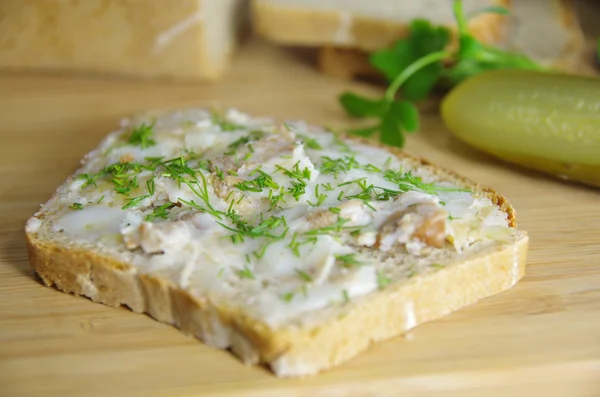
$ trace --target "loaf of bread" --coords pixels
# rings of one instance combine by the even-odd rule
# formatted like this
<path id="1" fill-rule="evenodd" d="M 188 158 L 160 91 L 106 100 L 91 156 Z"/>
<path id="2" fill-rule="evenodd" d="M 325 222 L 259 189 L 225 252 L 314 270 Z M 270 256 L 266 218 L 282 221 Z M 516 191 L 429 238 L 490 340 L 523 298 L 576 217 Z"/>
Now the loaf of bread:
<path id="1" fill-rule="evenodd" d="M 221 77 L 227 68 L 246 24 L 248 11 L 246 0 L 146 0 L 142 1 L 122 0 L 2 0 L 0 4 L 0 69 L 60 72 L 198 81 L 211 81 Z"/>
<path id="2" fill-rule="evenodd" d="M 30 262 L 45 284 L 113 307 L 123 305 L 192 334 L 211 347 L 230 350 L 246 364 L 265 364 L 279 377 L 308 376 L 341 364 L 376 342 L 400 335 L 427 321 L 434 320 L 513 286 L 525 273 L 528 234 L 516 228 L 515 212 L 503 196 L 457 175 L 401 151 L 297 121 L 282 124 L 267 118 L 252 117 L 232 109 L 221 113 L 204 109 L 187 109 L 165 113 L 149 113 L 127 120 L 83 159 L 81 166 L 27 222 L 26 233 Z"/>

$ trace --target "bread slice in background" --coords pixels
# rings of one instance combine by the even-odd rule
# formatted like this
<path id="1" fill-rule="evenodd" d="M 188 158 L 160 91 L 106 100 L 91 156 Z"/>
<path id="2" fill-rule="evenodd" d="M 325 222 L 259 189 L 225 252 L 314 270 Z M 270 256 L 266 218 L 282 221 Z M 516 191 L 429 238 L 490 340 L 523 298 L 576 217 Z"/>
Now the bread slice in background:
<path id="1" fill-rule="evenodd" d="M 341 364 L 375 343 L 404 333 L 425 322 L 432 321 L 515 285 L 525 272 L 528 234 L 516 228 L 516 213 L 503 196 L 444 169 L 396 149 L 381 146 L 371 141 L 353 139 L 301 122 L 280 123 L 231 111 L 221 116 L 203 109 L 189 109 L 162 114 L 151 113 L 126 121 L 121 129 L 109 135 L 96 149 L 84 157 L 81 168 L 67 180 L 27 223 L 26 236 L 30 262 L 45 284 L 114 307 L 122 305 L 176 327 L 215 348 L 229 349 L 245 363 L 266 365 L 279 377 L 308 376 Z M 350 171 L 340 171 L 340 178 L 351 179 L 369 169 L 369 178 L 378 178 L 384 170 L 404 173 L 407 181 L 417 179 L 445 187 L 433 195 L 410 188 L 393 200 L 373 201 L 372 206 L 392 206 L 382 226 L 374 231 L 344 232 L 334 238 L 319 234 L 313 246 L 302 245 L 302 255 L 292 256 L 289 249 L 295 236 L 287 235 L 256 261 L 237 252 L 254 239 L 232 242 L 230 229 L 217 225 L 209 212 L 196 210 L 189 204 L 193 198 L 202 203 L 186 185 L 169 182 L 174 171 L 139 169 L 135 178 L 89 177 L 113 163 L 152 162 L 173 158 L 176 167 L 189 155 L 188 165 L 206 178 L 210 200 L 215 208 L 221 208 L 224 184 L 231 178 L 242 178 L 249 169 L 246 152 L 283 162 L 313 164 L 325 176 L 325 155 L 335 158 L 353 157 L 357 162 Z M 287 199 L 286 207 L 301 211 L 290 218 L 287 225 L 297 233 L 326 225 L 333 213 Z M 252 203 L 264 204 L 264 191 L 240 193 L 233 189 L 232 207 L 248 220 L 257 215 Z M 361 262 L 346 266 L 313 259 L 320 249 L 353 249 Z M 366 206 L 357 212 L 356 201 L 341 198 L 333 191 L 324 207 L 350 208 L 349 219 L 371 213 Z M 154 125 L 147 148 L 133 145 L 128 138 L 139 125 Z M 152 194 L 131 208 L 120 208 L 131 199 L 150 193 L 149 174 L 153 175 Z M 161 205 L 169 205 L 167 218 L 144 219 Z M 292 149 L 274 144 L 295 141 L 291 156 L 264 148 Z M 278 294 L 292 285 L 302 285 L 298 292 L 286 298 Z M 210 160 L 209 169 L 194 168 L 202 149 L 202 160 Z M 252 166 L 266 172 L 273 162 L 265 159 Z M 112 188 L 130 186 L 132 194 L 125 196 Z M 218 163 L 238 170 L 234 173 L 213 168 Z M 313 200 L 312 186 L 299 198 Z M 334 189 L 353 189 L 352 185 L 332 183 Z M 398 223 L 391 241 L 385 229 Z M 266 135 L 254 140 L 259 129 Z M 237 152 L 220 157 L 234 147 Z M 284 209 L 273 214 L 283 216 Z"/>
<path id="2" fill-rule="evenodd" d="M 388 47 L 400 37 L 406 36 L 411 21 L 416 18 L 426 18 L 434 24 L 455 27 L 455 21 L 452 11 L 452 0 L 442 0 L 415 1 L 407 0 L 252 0 L 252 10 L 254 30 L 262 37 L 282 44 L 321 47 L 331 46 L 371 51 Z M 477 14 L 470 21 L 470 29 L 477 38 L 486 43 L 495 43 L 503 37 L 504 16 L 496 13 Z M 501 6 L 510 9 L 510 0 L 465 0 L 464 9 L 467 15 L 474 14 L 489 6 Z"/>
<path id="3" fill-rule="evenodd" d="M 220 78 L 226 71 L 248 21 L 247 0 L 148 0 L 144 1 L 100 0 L 53 1 L 39 0 L 2 0 L 0 4 L 0 69 L 44 71 L 150 78 L 165 78 L 179 80 L 210 81 Z"/>
<path id="4" fill-rule="evenodd" d="M 510 51 L 521 53 L 544 65 L 575 73 L 592 74 L 592 54 L 586 48 L 586 39 L 579 20 L 589 16 L 578 14 L 575 2 L 571 0 L 511 0 L 509 9 L 511 14 L 502 20 L 503 26 L 498 25 L 498 32 L 488 44 Z M 314 43 L 320 47 L 318 58 L 318 68 L 328 75 L 344 78 L 367 77 L 379 76 L 379 73 L 370 66 L 368 59 L 370 52 L 379 48 L 365 48 L 360 45 L 340 45 L 330 42 Z M 580 6 L 582 12 L 589 14 L 591 5 L 584 9 Z M 396 34 L 395 39 L 403 38 L 406 32 Z M 419 17 L 429 19 L 429 14 L 425 13 Z M 474 29 L 474 34 L 478 37 L 480 30 Z M 386 44 L 388 39 L 382 40 L 382 45 Z M 453 19 L 449 24 L 455 24 Z M 444 5 L 450 9 L 449 4 Z"/>

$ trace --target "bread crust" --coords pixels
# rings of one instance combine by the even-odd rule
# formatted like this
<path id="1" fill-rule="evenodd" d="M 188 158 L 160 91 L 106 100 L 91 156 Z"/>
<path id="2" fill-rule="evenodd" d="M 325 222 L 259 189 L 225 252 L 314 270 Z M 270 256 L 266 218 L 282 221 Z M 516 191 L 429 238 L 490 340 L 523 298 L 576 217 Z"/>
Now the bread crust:
<path id="1" fill-rule="evenodd" d="M 377 293 L 369 294 L 346 303 L 342 315 L 334 316 L 307 326 L 288 324 L 274 328 L 248 315 L 241 309 L 212 300 L 208 297 L 195 297 L 165 279 L 137 272 L 136 268 L 122 261 L 79 247 L 72 247 L 40 236 L 35 232 L 26 232 L 26 240 L 30 263 L 45 284 L 65 292 L 85 296 L 96 302 L 115 307 L 125 305 L 135 312 L 148 314 L 157 320 L 172 325 L 201 340 L 209 346 L 221 349 L 229 349 L 247 365 L 265 364 L 279 377 L 297 377 L 310 375 L 337 366 L 368 348 L 371 343 L 391 338 L 406 332 L 418 325 L 441 317 L 484 298 L 512 287 L 525 273 L 529 237 L 522 231 L 513 242 L 477 253 L 463 262 L 392 284 Z M 457 185 L 471 188 L 476 192 L 489 198 L 507 214 L 511 227 L 516 226 L 516 213 L 506 199 L 489 188 L 482 187 L 463 177 L 399 150 L 366 139 L 344 137 L 355 141 L 384 148 L 420 167 L 428 167 L 432 172 Z"/>
<path id="2" fill-rule="evenodd" d="M 388 47 L 400 38 L 408 34 L 409 24 L 401 23 L 372 18 L 359 15 L 352 15 L 352 22 L 347 28 L 347 38 L 339 37 L 339 30 L 344 28 L 344 13 L 341 11 L 284 6 L 268 2 L 253 0 L 252 5 L 253 23 L 254 29 L 259 35 L 273 41 L 292 45 L 349 47 L 366 51 L 373 51 Z M 486 13 L 471 19 L 469 26 L 473 35 L 483 42 L 491 45 L 496 43 L 504 38 L 506 17 L 500 14 L 492 13 Z M 497 5 L 510 8 L 510 0 L 496 0 Z M 455 33 L 457 29 L 450 27 Z"/>

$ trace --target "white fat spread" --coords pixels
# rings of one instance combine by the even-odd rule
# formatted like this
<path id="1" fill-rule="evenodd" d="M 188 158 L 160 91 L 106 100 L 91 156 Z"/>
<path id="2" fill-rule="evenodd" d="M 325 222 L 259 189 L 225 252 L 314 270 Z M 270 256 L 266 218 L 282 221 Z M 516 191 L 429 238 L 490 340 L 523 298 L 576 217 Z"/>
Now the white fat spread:
<path id="1" fill-rule="evenodd" d="M 128 121 L 87 157 L 77 176 L 69 180 L 45 206 L 52 232 L 91 244 L 133 265 L 141 273 L 151 273 L 165 278 L 195 296 L 240 304 L 250 314 L 271 325 L 277 325 L 308 312 L 347 302 L 375 291 L 383 285 L 381 272 L 414 257 L 424 259 L 432 252 L 449 250 L 457 253 L 475 243 L 510 235 L 506 214 L 486 198 L 477 197 L 446 182 L 433 183 L 433 177 L 422 169 L 410 170 L 410 163 L 381 148 L 338 139 L 336 135 L 302 123 L 288 123 L 282 126 L 232 110 L 219 117 L 203 110 L 185 110 L 165 115 Z M 129 141 L 133 130 L 143 124 L 152 126 L 146 145 Z M 407 330 L 416 324 L 412 301 L 405 305 Z M 33 217 L 27 224 L 28 232 L 38 232 L 41 222 Z M 433 247 L 429 239 L 439 233 L 445 247 Z M 429 212 L 438 215 L 437 227 L 427 227 Z M 428 206 L 427 211 L 414 211 L 421 206 Z M 78 280 L 82 285 L 89 289 L 87 280 Z"/>
<path id="2" fill-rule="evenodd" d="M 29 233 L 35 233 L 39 230 L 42 225 L 42 221 L 36 217 L 32 217 L 27 221 L 26 226 L 26 232 Z"/>
<path id="3" fill-rule="evenodd" d="M 349 44 L 353 42 L 354 38 L 352 34 L 353 20 L 353 16 L 351 12 L 347 10 L 341 10 L 339 13 L 339 26 L 333 35 L 332 39 L 333 43 L 340 44 Z"/>

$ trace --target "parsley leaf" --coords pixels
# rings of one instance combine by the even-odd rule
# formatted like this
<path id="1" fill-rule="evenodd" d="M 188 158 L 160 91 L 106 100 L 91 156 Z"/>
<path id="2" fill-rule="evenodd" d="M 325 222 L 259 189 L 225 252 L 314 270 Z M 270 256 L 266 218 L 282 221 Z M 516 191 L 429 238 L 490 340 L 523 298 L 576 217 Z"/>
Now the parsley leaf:
<path id="1" fill-rule="evenodd" d="M 414 105 L 407 101 L 402 100 L 392 102 L 388 111 L 383 118 L 380 130 L 381 130 L 381 141 L 389 145 L 402 147 L 404 144 L 404 132 L 412 133 L 416 131 L 419 127 L 418 111 Z"/>
<path id="2" fill-rule="evenodd" d="M 377 119 L 376 123 L 366 127 L 348 130 L 350 134 L 368 137 L 378 132 L 381 142 L 392 146 L 403 147 L 405 143 L 404 133 L 416 132 L 419 127 L 418 111 L 412 102 L 421 100 L 428 96 L 437 85 L 450 88 L 471 77 L 488 70 L 517 68 L 542 71 L 547 69 L 521 54 L 508 52 L 484 44 L 469 33 L 468 24 L 461 0 L 454 0 L 453 9 L 458 28 L 458 48 L 453 50 L 450 48 L 451 30 L 443 26 L 434 26 L 428 20 L 418 19 L 412 21 L 407 37 L 400 39 L 390 48 L 373 53 L 369 58 L 370 64 L 384 76 L 390 83 L 382 98 L 369 98 L 350 92 L 344 92 L 338 97 L 341 107 L 352 117 Z M 507 14 L 508 10 L 501 7 L 488 7 L 478 11 L 475 15 L 486 12 Z"/>
<path id="3" fill-rule="evenodd" d="M 340 103 L 349 115 L 359 118 L 368 117 L 374 117 L 381 116 L 385 111 L 385 104 L 383 100 L 374 100 L 349 92 L 345 92 L 340 95 L 339 98 Z"/>
<path id="4" fill-rule="evenodd" d="M 398 41 L 391 49 L 374 53 L 370 58 L 371 64 L 382 73 L 391 82 L 405 69 L 414 62 L 431 53 L 443 50 L 450 43 L 450 31 L 445 27 L 436 27 L 426 20 L 418 19 L 411 23 L 409 37 Z M 404 84 L 402 90 L 403 97 L 409 100 L 416 101 L 423 99 L 429 94 L 442 74 L 444 67 L 442 61 L 437 61 L 415 72 Z"/>

